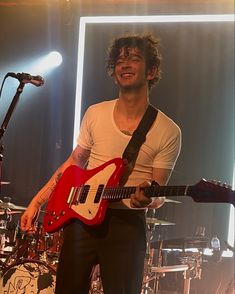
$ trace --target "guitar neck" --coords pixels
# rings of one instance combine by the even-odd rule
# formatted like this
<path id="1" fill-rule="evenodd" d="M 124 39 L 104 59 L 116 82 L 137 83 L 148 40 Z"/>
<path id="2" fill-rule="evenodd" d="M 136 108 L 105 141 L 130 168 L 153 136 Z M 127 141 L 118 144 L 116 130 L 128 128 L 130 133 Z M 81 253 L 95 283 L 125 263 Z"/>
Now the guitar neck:
<path id="1" fill-rule="evenodd" d="M 141 188 L 144 192 L 146 196 L 151 197 L 173 196 L 183 196 L 187 195 L 188 186 L 183 185 L 185 186 L 153 186 Z M 130 195 L 135 193 L 135 192 L 137 188 L 132 186 L 128 186 L 130 187 L 108 187 L 103 191 L 102 198 L 108 200 L 115 200 L 126 199 L 130 198 Z"/>

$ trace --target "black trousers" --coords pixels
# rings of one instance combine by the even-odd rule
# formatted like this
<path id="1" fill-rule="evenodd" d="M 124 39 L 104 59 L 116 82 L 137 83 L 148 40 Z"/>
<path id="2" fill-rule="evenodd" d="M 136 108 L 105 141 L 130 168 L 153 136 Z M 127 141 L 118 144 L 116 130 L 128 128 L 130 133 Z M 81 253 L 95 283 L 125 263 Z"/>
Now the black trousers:
<path id="1" fill-rule="evenodd" d="M 96 264 L 100 264 L 100 270 L 103 287 L 105 294 L 138 294 L 141 292 L 143 276 L 143 271 L 146 248 L 145 218 L 144 211 L 107 209 L 105 219 L 101 225 L 95 226 L 87 226 L 78 220 L 74 220 L 64 229 L 64 241 L 61 252 L 57 271 L 56 290 L 56 294 L 85 294 L 89 292 L 92 268 Z"/>

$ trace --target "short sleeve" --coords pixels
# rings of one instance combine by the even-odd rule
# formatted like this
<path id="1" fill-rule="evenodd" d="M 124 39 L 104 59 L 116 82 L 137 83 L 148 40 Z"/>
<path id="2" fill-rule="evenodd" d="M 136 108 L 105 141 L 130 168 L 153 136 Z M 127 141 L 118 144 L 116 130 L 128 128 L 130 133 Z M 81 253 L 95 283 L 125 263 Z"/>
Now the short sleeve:
<path id="1" fill-rule="evenodd" d="M 175 127 L 168 129 L 169 130 L 165 132 L 165 134 L 162 139 L 161 149 L 158 153 L 154 159 L 153 167 L 156 168 L 173 169 L 174 167 L 180 152 L 181 148 L 181 138 L 182 136 L 180 128 L 176 125 L 173 126 Z"/>
<path id="2" fill-rule="evenodd" d="M 91 120 L 93 120 L 92 111 L 92 107 L 89 107 L 85 113 L 82 120 L 79 135 L 77 141 L 78 145 L 85 149 L 86 149 L 90 150 L 93 144 L 91 128 L 94 122 Z"/>

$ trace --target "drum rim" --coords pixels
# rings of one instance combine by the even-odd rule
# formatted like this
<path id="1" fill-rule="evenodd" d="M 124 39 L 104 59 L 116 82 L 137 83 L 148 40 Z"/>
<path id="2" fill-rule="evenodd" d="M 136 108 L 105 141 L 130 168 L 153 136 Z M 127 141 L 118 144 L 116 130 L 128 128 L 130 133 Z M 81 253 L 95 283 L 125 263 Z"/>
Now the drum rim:
<path id="1" fill-rule="evenodd" d="M 6 272 L 10 269 L 15 266 L 21 265 L 25 263 L 34 263 L 38 264 L 43 265 L 47 268 L 49 268 L 52 272 L 52 274 L 56 274 L 56 271 L 51 265 L 44 261 L 36 259 L 24 259 L 20 261 L 17 261 L 13 263 L 4 269 L 3 270 L 1 276 L 2 278 Z"/>

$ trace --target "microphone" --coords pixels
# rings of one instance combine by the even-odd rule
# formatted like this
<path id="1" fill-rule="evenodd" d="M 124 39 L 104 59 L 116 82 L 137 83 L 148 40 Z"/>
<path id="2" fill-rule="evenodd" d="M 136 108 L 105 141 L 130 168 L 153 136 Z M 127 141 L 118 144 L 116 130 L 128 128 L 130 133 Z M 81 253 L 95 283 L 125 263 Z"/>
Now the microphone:
<path id="1" fill-rule="evenodd" d="M 16 73 L 10 72 L 6 75 L 17 79 L 21 82 L 26 83 L 30 83 L 38 87 L 43 85 L 44 83 L 44 79 L 40 76 L 39 75 L 35 76 L 31 76 L 30 74 L 26 73 Z"/>

